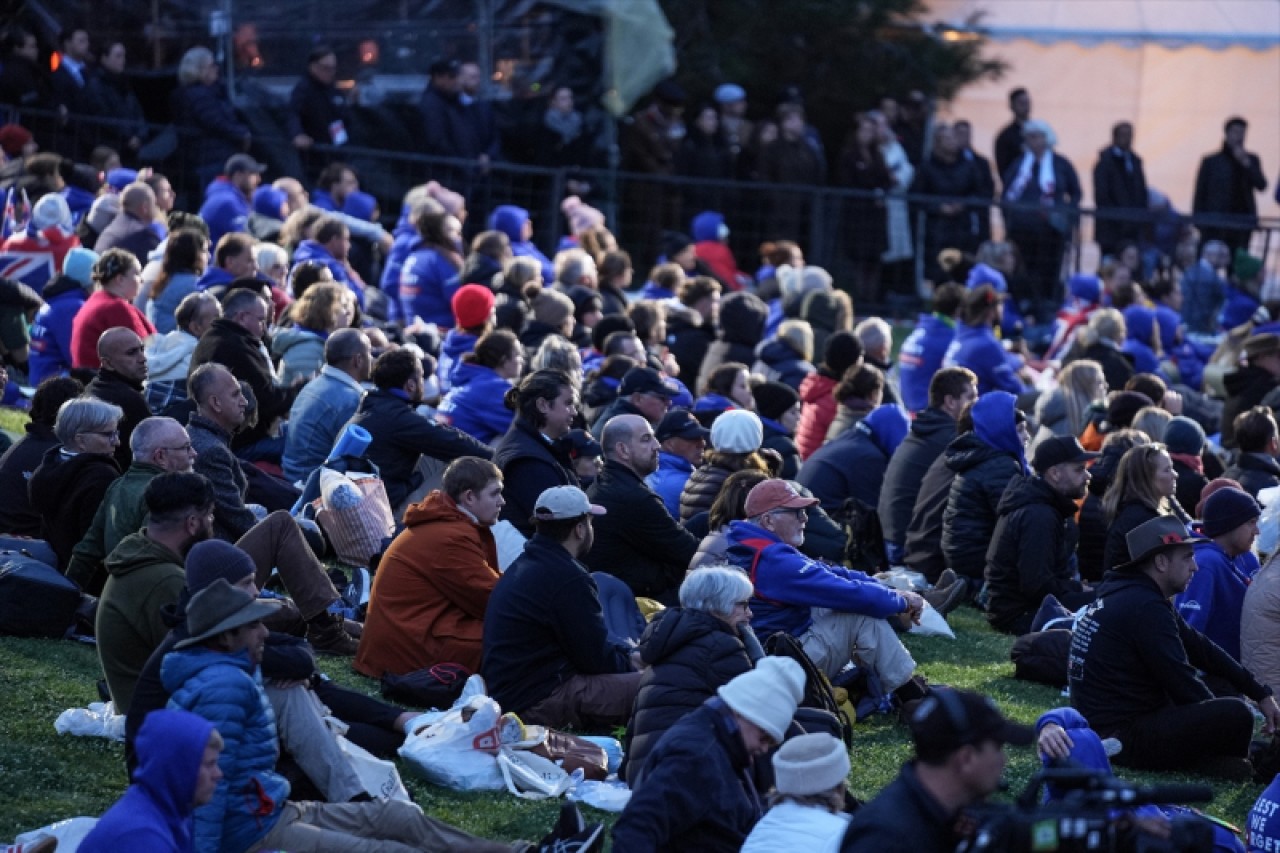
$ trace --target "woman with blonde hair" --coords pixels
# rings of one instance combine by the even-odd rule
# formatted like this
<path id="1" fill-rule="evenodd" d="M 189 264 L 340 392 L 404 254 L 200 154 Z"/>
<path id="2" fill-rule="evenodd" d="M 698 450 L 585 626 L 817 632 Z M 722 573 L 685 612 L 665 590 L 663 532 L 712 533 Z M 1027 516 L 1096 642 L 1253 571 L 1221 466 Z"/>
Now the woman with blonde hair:
<path id="1" fill-rule="evenodd" d="M 1080 437 L 1088 425 L 1093 414 L 1099 408 L 1105 409 L 1107 386 L 1101 365 L 1091 359 L 1084 359 L 1067 365 L 1059 376 L 1057 388 L 1041 396 L 1036 403 L 1035 416 L 1040 427 L 1029 449 L 1032 454 L 1037 446 L 1046 439 L 1053 436 L 1069 436 Z"/>
<path id="2" fill-rule="evenodd" d="M 1124 315 L 1114 308 L 1100 308 L 1091 314 L 1085 328 L 1080 331 L 1076 343 L 1063 361 L 1068 363 L 1082 359 L 1090 359 L 1101 364 L 1109 389 L 1122 389 L 1135 372 L 1132 362 L 1121 351 L 1127 337 L 1127 330 Z"/>
<path id="3" fill-rule="evenodd" d="M 1129 532 L 1140 525 L 1161 515 L 1175 515 L 1185 522 L 1189 521 L 1174 498 L 1176 478 L 1171 459 L 1163 443 L 1155 442 L 1131 448 L 1121 458 L 1115 478 L 1103 499 L 1103 510 L 1109 526 L 1104 553 L 1102 570 L 1107 571 L 1130 560 L 1126 538 Z"/>
<path id="4" fill-rule="evenodd" d="M 312 284 L 287 311 L 293 325 L 279 331 L 273 336 L 271 346 L 273 356 L 280 362 L 280 383 L 287 386 L 298 380 L 316 376 L 325 364 L 324 351 L 325 342 L 330 334 L 338 329 L 350 327 L 357 311 L 354 296 L 346 286 L 330 282 Z"/>
<path id="5" fill-rule="evenodd" d="M 1171 413 L 1155 405 L 1150 405 L 1144 407 L 1137 412 L 1130 424 L 1130 428 L 1143 432 L 1153 441 L 1162 441 L 1168 425 L 1173 418 Z"/>

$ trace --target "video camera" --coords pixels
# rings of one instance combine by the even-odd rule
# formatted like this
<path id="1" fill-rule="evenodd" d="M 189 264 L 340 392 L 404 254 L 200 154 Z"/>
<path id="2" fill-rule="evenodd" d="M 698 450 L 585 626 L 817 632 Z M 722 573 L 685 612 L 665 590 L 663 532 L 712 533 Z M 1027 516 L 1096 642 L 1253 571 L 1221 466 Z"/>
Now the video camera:
<path id="1" fill-rule="evenodd" d="M 1013 806 L 984 806 L 969 812 L 978 825 L 975 833 L 957 847 L 957 852 L 996 851 L 1003 853 L 1110 851 L 1117 853 L 1177 853 L 1213 850 L 1214 828 L 1208 820 L 1193 813 L 1162 814 L 1153 809 L 1141 810 L 1168 820 L 1168 837 L 1162 838 L 1144 831 L 1134 821 L 1134 810 L 1141 806 L 1210 801 L 1213 797 L 1212 787 L 1196 784 L 1135 785 L 1100 770 L 1060 765 L 1037 772 Z M 1041 802 L 1041 789 L 1049 790 L 1055 797 L 1049 802 Z"/>

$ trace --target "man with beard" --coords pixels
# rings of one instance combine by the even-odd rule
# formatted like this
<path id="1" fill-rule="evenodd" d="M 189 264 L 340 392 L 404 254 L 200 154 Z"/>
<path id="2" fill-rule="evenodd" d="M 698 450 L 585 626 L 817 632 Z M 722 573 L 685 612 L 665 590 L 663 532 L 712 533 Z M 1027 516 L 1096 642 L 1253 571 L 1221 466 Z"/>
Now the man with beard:
<path id="1" fill-rule="evenodd" d="M 121 438 L 115 453 L 116 464 L 123 470 L 129 467 L 132 454 L 130 436 L 139 423 L 152 415 L 142 389 L 148 373 L 147 358 L 141 338 L 132 329 L 115 327 L 105 331 L 97 342 L 97 351 L 101 365 L 98 375 L 85 389 L 86 394 L 120 407 L 124 414 L 117 426 Z"/>
<path id="2" fill-rule="evenodd" d="M 1091 477 L 1085 464 L 1101 454 L 1086 452 L 1074 436 L 1057 436 L 1040 443 L 1033 458 L 1034 476 L 1012 478 L 998 505 L 998 518 L 988 555 L 985 574 L 989 595 L 987 618 L 994 628 L 1020 636 L 1030 631 L 1032 619 L 1046 596 L 1053 595 L 1071 611 L 1092 602 L 1095 594 L 1080 583 L 1075 554 L 1080 532 L 1075 521 L 1076 501 L 1084 497 Z"/>
<path id="3" fill-rule="evenodd" d="M 673 518 L 660 497 L 646 484 L 645 478 L 657 470 L 659 446 L 649 421 L 639 415 L 630 414 L 615 416 L 604 425 L 601 442 L 606 460 L 605 467 L 587 492 L 591 500 L 609 511 L 595 524 L 596 538 L 594 546 L 584 557 L 589 568 L 614 575 L 625 582 L 634 594 L 674 604 L 689 563 L 698 548 L 698 540 Z"/>
<path id="4" fill-rule="evenodd" d="M 185 585 L 184 558 L 192 546 L 212 536 L 213 492 L 207 480 L 196 473 L 161 473 L 149 481 L 142 496 L 149 519 L 146 527 L 125 537 L 105 559 L 109 575 L 98 605 L 95 626 L 100 662 L 117 713 L 125 714 L 129 709 L 137 679 L 148 659 L 170 631 L 161 616 L 162 609 L 178 600 Z"/>

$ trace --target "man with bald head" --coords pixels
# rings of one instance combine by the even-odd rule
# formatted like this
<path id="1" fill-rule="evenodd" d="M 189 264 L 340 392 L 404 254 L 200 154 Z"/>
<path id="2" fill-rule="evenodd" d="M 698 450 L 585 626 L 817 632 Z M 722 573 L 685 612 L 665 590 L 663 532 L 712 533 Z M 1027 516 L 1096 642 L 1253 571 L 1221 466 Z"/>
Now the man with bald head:
<path id="1" fill-rule="evenodd" d="M 85 535 L 73 550 L 66 575 L 88 589 L 93 578 L 105 575 L 105 559 L 124 538 L 139 531 L 146 521 L 147 509 L 142 496 L 151 480 L 163 473 L 186 473 L 192 471 L 196 456 L 186 431 L 178 421 L 167 417 L 148 417 L 138 423 L 129 439 L 132 460 L 124 474 L 110 485 Z"/>
<path id="2" fill-rule="evenodd" d="M 595 519 L 595 543 L 583 561 L 594 571 L 609 573 L 624 581 L 636 595 L 654 598 L 666 604 L 676 604 L 679 587 L 699 541 L 674 519 L 659 496 L 647 484 L 644 479 L 657 469 L 659 446 L 649 421 L 641 415 L 623 414 L 612 418 L 604 424 L 600 439 L 607 463 L 588 491 L 591 501 L 607 509 L 608 513 Z"/>
<path id="3" fill-rule="evenodd" d="M 115 327 L 105 331 L 98 340 L 97 352 L 101 365 L 97 377 L 86 387 L 85 394 L 119 406 L 124 414 L 119 424 L 120 442 L 116 449 L 115 458 L 122 471 L 128 468 L 131 461 L 130 436 L 136 425 L 152 415 L 142 388 L 148 373 L 147 359 L 141 338 L 131 328 Z"/>
<path id="4" fill-rule="evenodd" d="M 144 266 L 147 262 L 148 255 L 158 246 L 162 239 L 160 230 L 155 227 L 156 205 L 156 194 L 148 184 L 139 181 L 127 185 L 120 195 L 120 211 L 99 237 L 94 249 L 100 254 L 111 248 L 119 248 L 131 252 Z"/>

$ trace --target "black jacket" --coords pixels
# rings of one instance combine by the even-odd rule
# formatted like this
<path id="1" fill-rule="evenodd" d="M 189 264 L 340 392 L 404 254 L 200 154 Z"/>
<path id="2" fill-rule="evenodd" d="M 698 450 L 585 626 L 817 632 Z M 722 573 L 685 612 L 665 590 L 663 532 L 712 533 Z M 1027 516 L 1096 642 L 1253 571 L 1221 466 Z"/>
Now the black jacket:
<path id="1" fill-rule="evenodd" d="M 916 501 L 929 468 L 955 437 L 956 427 L 954 419 L 939 409 L 928 408 L 918 414 L 913 422 L 909 433 L 891 457 L 885 472 L 878 505 L 878 513 L 886 543 L 905 544 Z"/>
<path id="2" fill-rule="evenodd" d="M 482 671 L 491 695 L 503 709 L 521 715 L 548 697 L 564 680 L 574 676 L 633 672 L 627 647 L 610 643 L 594 578 L 561 544 L 546 536 L 535 534 L 496 584 L 485 610 L 483 637 Z"/>
<path id="3" fill-rule="evenodd" d="M 1109 522 L 1102 507 L 1102 499 L 1116 473 L 1120 460 L 1126 450 L 1118 445 L 1102 449 L 1102 454 L 1090 468 L 1091 479 L 1089 485 L 1089 492 L 1081 508 L 1078 518 L 1080 537 L 1077 551 L 1079 571 L 1084 579 L 1093 582 L 1100 581 L 1105 570 L 1103 566 Z"/>
<path id="4" fill-rule="evenodd" d="M 410 401 L 399 397 L 387 390 L 377 389 L 365 395 L 350 422 L 367 430 L 372 440 L 367 452 L 367 458 L 379 468 L 392 509 L 399 506 L 423 481 L 417 466 L 420 456 L 427 456 L 447 463 L 463 456 L 473 456 L 488 460 L 493 457 L 493 449 L 456 428 L 435 422 L 418 414 Z"/>
<path id="5" fill-rule="evenodd" d="M 122 409 L 124 415 L 118 424 L 120 442 L 115 453 L 115 460 L 121 471 L 127 470 L 132 461 L 132 453 L 129 441 L 134 428 L 143 420 L 152 416 L 142 392 L 142 385 L 128 380 L 116 372 L 103 368 L 85 390 L 85 394 L 115 405 Z"/>
<path id="6" fill-rule="evenodd" d="M 947 566 L 941 547 L 944 515 L 956 473 L 946 464 L 945 451 L 929 467 L 921 481 L 920 487 L 906 532 L 904 563 L 911 569 L 922 573 L 932 584 Z"/>
<path id="7" fill-rule="evenodd" d="M 1088 347 L 1073 346 L 1071 350 L 1063 360 L 1064 366 L 1076 360 L 1089 359 L 1098 362 L 1102 369 L 1109 388 L 1122 389 L 1135 372 L 1132 358 L 1115 347 L 1100 343 L 1096 343 Z"/>
<path id="8" fill-rule="evenodd" d="M 1104 739 L 1125 732 L 1138 718 L 1167 707 L 1192 704 L 1215 698 L 1196 670 L 1225 680 L 1251 699 L 1262 700 L 1268 691 L 1230 655 L 1185 622 L 1152 579 L 1144 573 L 1110 572 L 1098 589 L 1098 601 L 1090 607 L 1073 632 L 1069 663 L 1069 681 L 1072 704 Z"/>
<path id="9" fill-rule="evenodd" d="M 840 853 L 951 853 L 961 838 L 953 831 L 956 815 L 948 813 L 919 782 L 914 763 L 910 762 L 902 766 L 898 776 L 875 797 L 856 812 L 844 837 Z"/>
<path id="10" fill-rule="evenodd" d="M 423 153 L 437 156 L 467 159 L 476 159 L 484 151 L 479 140 L 476 125 L 468 118 L 467 109 L 457 94 L 448 94 L 428 85 L 420 101 L 419 106 L 423 116 Z"/>
<path id="11" fill-rule="evenodd" d="M 700 512 L 710 510 L 725 481 L 731 474 L 752 466 L 749 462 L 750 455 L 725 453 L 709 450 L 704 457 L 703 463 L 694 470 L 686 482 L 680 498 L 680 521 L 685 522 Z"/>
<path id="12" fill-rule="evenodd" d="M 346 98 L 336 86 L 322 83 L 308 73 L 297 83 L 291 93 L 286 117 L 288 134 L 290 139 L 304 133 L 318 144 L 333 145 L 330 129 L 335 122 L 348 123 Z"/>
<path id="13" fill-rule="evenodd" d="M 716 332 L 714 324 L 708 321 L 703 321 L 701 315 L 691 309 L 683 307 L 679 309 L 668 309 L 666 345 L 680 367 L 681 376 L 690 377 L 696 380 L 700 373 L 703 360 L 709 348 L 716 338 Z M 691 388 L 695 393 L 700 389 Z"/>
<path id="14" fill-rule="evenodd" d="M 590 424 L 590 433 L 596 437 L 602 437 L 604 425 L 612 418 L 619 415 L 633 415 L 644 417 L 643 413 L 630 402 L 628 398 L 620 396 L 616 397 L 601 410 Z"/>
<path id="15" fill-rule="evenodd" d="M 274 420 L 287 417 L 300 388 L 278 386 L 275 382 L 267 355 L 256 340 L 241 326 L 226 318 L 219 318 L 214 321 L 198 342 L 191 356 L 189 374 L 202 364 L 217 363 L 223 365 L 239 380 L 247 383 L 253 390 L 257 405 L 257 422 L 255 426 L 238 432 L 231 443 L 237 449 L 249 446 L 268 436 Z"/>
<path id="16" fill-rule="evenodd" d="M 517 414 L 508 430 L 494 450 L 493 460 L 503 472 L 505 505 L 500 518 L 511 522 L 526 537 L 533 533 L 532 517 L 537 498 L 548 488 L 566 485 L 580 485 L 566 451 L 560 444 L 551 442 L 540 434 L 537 430 Z"/>
<path id="17" fill-rule="evenodd" d="M 1241 453 L 1234 464 L 1225 471 L 1224 477 L 1238 481 L 1245 490 L 1256 499 L 1260 490 L 1280 485 L 1280 464 L 1273 458 L 1261 453 Z"/>
<path id="18" fill-rule="evenodd" d="M 0 456 L 0 494 L 6 496 L 0 502 L 0 535 L 11 535 L 39 538 L 41 534 L 41 515 L 32 508 L 28 493 L 28 483 L 32 474 L 41 463 L 46 452 L 59 444 L 51 426 L 29 422 L 25 426 L 26 433 Z"/>
<path id="19" fill-rule="evenodd" d="M 1082 585 L 1075 577 L 1073 560 L 1079 535 L 1074 516 L 1076 508 L 1074 501 L 1057 493 L 1039 475 L 1011 479 L 998 507 L 999 518 L 988 553 L 985 577 L 989 594 L 986 617 L 996 630 L 1008 630 L 1021 617 L 1038 609 L 1045 596 L 1082 591 Z"/>
<path id="20" fill-rule="evenodd" d="M 1175 490 L 1175 498 L 1189 516 L 1195 517 L 1196 507 L 1200 500 L 1201 491 L 1208 482 L 1208 478 L 1203 474 L 1196 471 L 1175 457 L 1172 461 L 1177 478 Z"/>
<path id="21" fill-rule="evenodd" d="M 1126 153 L 1113 145 L 1099 151 L 1099 157 L 1093 171 L 1094 203 L 1099 212 L 1114 211 L 1141 216 L 1146 214 L 1148 207 L 1147 183 L 1142 159 L 1131 151 Z M 1104 253 L 1110 253 L 1122 243 L 1129 241 L 1137 242 L 1142 236 L 1144 223 L 1140 220 L 1128 221 L 1100 216 L 1096 219 L 1095 236 Z"/>
<path id="22" fill-rule="evenodd" d="M 997 176 L 1002 180 L 1002 193 L 1007 186 L 1003 181 L 1011 166 L 1021 155 L 1023 151 L 1023 137 L 1022 124 L 1015 120 L 1000 131 L 994 143 L 994 158 Z"/>
<path id="23" fill-rule="evenodd" d="M 172 119 L 184 141 L 194 155 L 194 163 L 205 168 L 217 167 L 219 172 L 229 157 L 242 151 L 246 139 L 250 138 L 250 130 L 241 120 L 220 83 L 210 84 L 194 83 L 180 86 L 172 92 L 170 103 Z"/>
<path id="24" fill-rule="evenodd" d="M 612 830 L 613 850 L 617 853 L 637 851 L 695 851 L 703 853 L 738 851 L 763 812 L 760 794 L 750 779 L 751 762 L 727 707 L 717 698 L 713 698 L 678 721 L 651 751 L 642 772 L 642 779 Z"/>
<path id="25" fill-rule="evenodd" d="M 941 205 L 954 203 L 954 199 L 979 198 L 985 186 L 974 164 L 958 153 L 954 161 L 948 163 L 935 155 L 919 165 L 910 191 L 914 194 L 937 197 L 937 201 L 929 200 L 918 205 L 926 217 L 925 245 L 927 262 L 933 266 L 938 252 L 945 248 L 957 248 L 966 251 L 976 250 L 978 243 L 977 224 L 968 206 L 955 213 L 942 213 Z"/>
<path id="26" fill-rule="evenodd" d="M 1221 443 L 1223 447 L 1234 449 L 1237 445 L 1234 433 L 1234 421 L 1237 416 L 1262 403 L 1268 393 L 1280 386 L 1280 379 L 1258 366 L 1246 365 L 1223 377 L 1223 384 L 1228 396 L 1223 406 L 1221 426 Z"/>
<path id="27" fill-rule="evenodd" d="M 995 530 L 999 503 L 1010 480 L 1022 473 L 1020 463 L 1012 454 L 989 446 L 971 432 L 954 440 L 944 452 L 946 463 L 956 474 L 948 498 L 943 520 L 941 547 L 948 566 L 966 577 L 980 579 L 984 576 L 987 550 Z"/>
<path id="28" fill-rule="evenodd" d="M 1251 227 L 1256 220 L 1256 204 L 1254 192 L 1266 190 L 1267 182 L 1261 170 L 1260 161 L 1256 155 L 1248 154 L 1248 167 L 1241 165 L 1225 146 L 1218 152 L 1203 158 L 1197 173 L 1193 204 L 1193 213 L 1240 214 Z"/>
<path id="29" fill-rule="evenodd" d="M 90 102 L 95 114 L 109 118 L 115 121 L 128 123 L 103 128 L 106 137 L 115 141 L 123 148 L 133 138 L 143 141 L 149 136 L 144 110 L 130 86 L 127 75 L 111 72 L 100 66 L 90 75 L 87 87 Z"/>
<path id="30" fill-rule="evenodd" d="M 707 612 L 673 607 L 662 612 L 646 629 L 639 643 L 641 657 L 648 668 L 644 673 L 624 742 L 626 759 L 625 778 L 632 787 L 636 787 L 647 757 L 662 736 L 681 719 L 712 697 L 720 686 L 752 668 L 751 660 L 736 630 L 726 622 Z"/>
<path id="31" fill-rule="evenodd" d="M 1158 513 L 1142 502 L 1130 500 L 1122 503 L 1119 507 L 1115 519 L 1108 525 L 1106 542 L 1101 569 L 1105 572 L 1109 571 L 1117 565 L 1128 562 L 1130 558 L 1126 539 L 1128 532 L 1147 521 L 1157 517 Z"/>
<path id="32" fill-rule="evenodd" d="M 625 582 L 635 595 L 656 598 L 671 598 L 682 581 L 699 542 L 671 516 L 661 499 L 630 467 L 610 459 L 587 491 L 592 502 L 606 508 L 609 512 L 594 519 L 595 541 L 583 560 L 591 570 L 610 574 Z"/>
<path id="33" fill-rule="evenodd" d="M 778 476 L 783 479 L 794 480 L 800 471 L 801 463 L 799 451 L 792 434 L 780 428 L 773 421 L 762 418 L 763 434 L 762 449 L 770 449 L 776 451 L 782 458 L 782 464 L 779 470 Z"/>
<path id="34" fill-rule="evenodd" d="M 32 473 L 28 486 L 31 508 L 41 516 L 40 537 L 46 540 L 57 554 L 60 570 L 66 571 L 73 550 L 89 528 L 108 487 L 121 473 L 111 456 L 91 453 L 80 453 L 73 456 L 63 456 L 61 444 L 46 451 L 39 467 Z M 106 580 L 105 570 L 93 582 L 86 592 L 97 596 Z"/>

